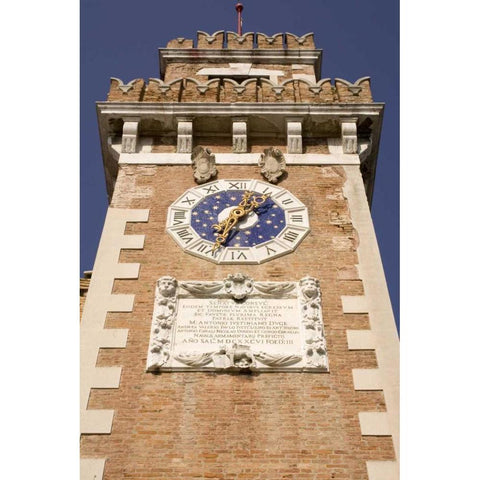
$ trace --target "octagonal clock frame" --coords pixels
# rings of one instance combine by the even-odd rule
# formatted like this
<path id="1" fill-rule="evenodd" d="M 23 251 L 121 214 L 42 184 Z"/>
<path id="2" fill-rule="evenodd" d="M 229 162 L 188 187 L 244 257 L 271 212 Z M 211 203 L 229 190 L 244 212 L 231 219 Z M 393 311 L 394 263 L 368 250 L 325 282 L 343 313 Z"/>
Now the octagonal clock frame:
<path id="1" fill-rule="evenodd" d="M 259 264 L 293 252 L 310 231 L 307 207 L 287 189 L 259 180 L 245 179 L 221 179 L 185 191 L 168 209 L 167 222 L 167 231 L 176 243 L 187 253 L 218 264 Z M 252 212 L 238 224 L 237 235 L 223 247 L 214 250 L 215 232 L 212 225 L 223 219 L 241 198 L 244 191 L 252 191 L 259 195 L 270 194 L 269 202 L 264 209 Z"/>

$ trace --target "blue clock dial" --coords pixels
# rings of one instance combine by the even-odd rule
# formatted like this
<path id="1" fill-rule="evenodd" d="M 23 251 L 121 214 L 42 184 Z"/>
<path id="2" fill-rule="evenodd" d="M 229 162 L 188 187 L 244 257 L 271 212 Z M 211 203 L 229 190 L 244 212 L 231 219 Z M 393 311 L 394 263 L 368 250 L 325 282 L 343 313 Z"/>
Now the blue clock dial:
<path id="1" fill-rule="evenodd" d="M 265 202 L 239 222 L 229 235 L 225 246 L 236 247 L 254 247 L 275 238 L 286 226 L 285 212 L 270 197 Z M 225 190 L 206 196 L 192 209 L 190 223 L 192 227 L 201 238 L 214 243 L 217 235 L 212 225 L 219 222 L 227 217 L 231 210 L 241 202 L 244 192 L 239 190 Z M 254 193 L 261 195 L 258 191 Z"/>

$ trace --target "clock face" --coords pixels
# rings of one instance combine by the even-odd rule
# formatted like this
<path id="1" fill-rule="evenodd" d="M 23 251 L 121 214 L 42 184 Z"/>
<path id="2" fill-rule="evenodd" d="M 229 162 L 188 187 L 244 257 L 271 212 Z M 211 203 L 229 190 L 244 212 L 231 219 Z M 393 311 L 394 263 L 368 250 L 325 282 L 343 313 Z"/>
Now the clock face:
<path id="1" fill-rule="evenodd" d="M 259 180 L 218 180 L 187 190 L 168 208 L 167 231 L 181 248 L 188 253 L 221 264 L 249 264 L 262 263 L 293 251 L 309 232 L 308 210 L 292 193 L 285 189 Z M 240 220 L 230 232 L 225 243 L 218 249 L 213 249 L 218 232 L 212 226 L 228 218 L 229 214 L 242 200 L 245 191 L 252 191 L 256 195 L 271 194 L 264 202 Z"/>

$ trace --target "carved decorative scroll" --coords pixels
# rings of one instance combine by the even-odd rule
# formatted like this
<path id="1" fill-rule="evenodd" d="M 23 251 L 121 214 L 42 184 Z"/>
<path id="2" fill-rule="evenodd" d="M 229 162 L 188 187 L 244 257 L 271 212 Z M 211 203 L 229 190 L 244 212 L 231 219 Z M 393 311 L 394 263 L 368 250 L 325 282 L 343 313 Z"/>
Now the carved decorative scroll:
<path id="1" fill-rule="evenodd" d="M 215 161 L 215 156 L 207 147 L 206 149 L 200 146 L 196 146 L 193 150 L 191 157 L 192 161 L 192 167 L 194 170 L 194 177 L 196 182 L 200 184 L 206 183 L 208 181 L 212 178 L 216 176 L 217 172 Z"/>
<path id="2" fill-rule="evenodd" d="M 229 274 L 223 281 L 179 281 L 169 276 L 161 277 L 157 282 L 156 294 L 147 364 L 147 371 L 239 371 L 328 372 L 328 360 L 322 314 L 320 287 L 318 280 L 312 277 L 304 277 L 298 282 L 259 282 L 241 273 Z"/>
<path id="3" fill-rule="evenodd" d="M 264 177 L 271 183 L 277 183 L 279 179 L 283 174 L 286 170 L 286 162 L 283 153 L 279 149 L 270 147 L 272 148 L 265 149 L 259 160 L 259 165 L 261 168 L 261 172 Z"/>

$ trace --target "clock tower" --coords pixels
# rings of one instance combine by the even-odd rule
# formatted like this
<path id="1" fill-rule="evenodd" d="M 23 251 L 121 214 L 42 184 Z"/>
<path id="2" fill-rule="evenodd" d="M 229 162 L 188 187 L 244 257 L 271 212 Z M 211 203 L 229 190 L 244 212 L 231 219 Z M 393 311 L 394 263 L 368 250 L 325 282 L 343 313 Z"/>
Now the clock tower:
<path id="1" fill-rule="evenodd" d="M 81 480 L 153 479 L 312 479 L 398 480 L 399 433 L 398 338 L 370 213 L 384 105 L 373 101 L 368 76 L 355 81 L 321 77 L 322 50 L 315 48 L 313 35 L 242 33 L 239 17 L 239 32 L 197 32 L 196 39 L 176 38 L 159 50 L 160 77 L 126 82 L 112 77 L 107 100 L 97 104 L 106 186 L 110 202 L 84 306 L 81 324 Z"/>

